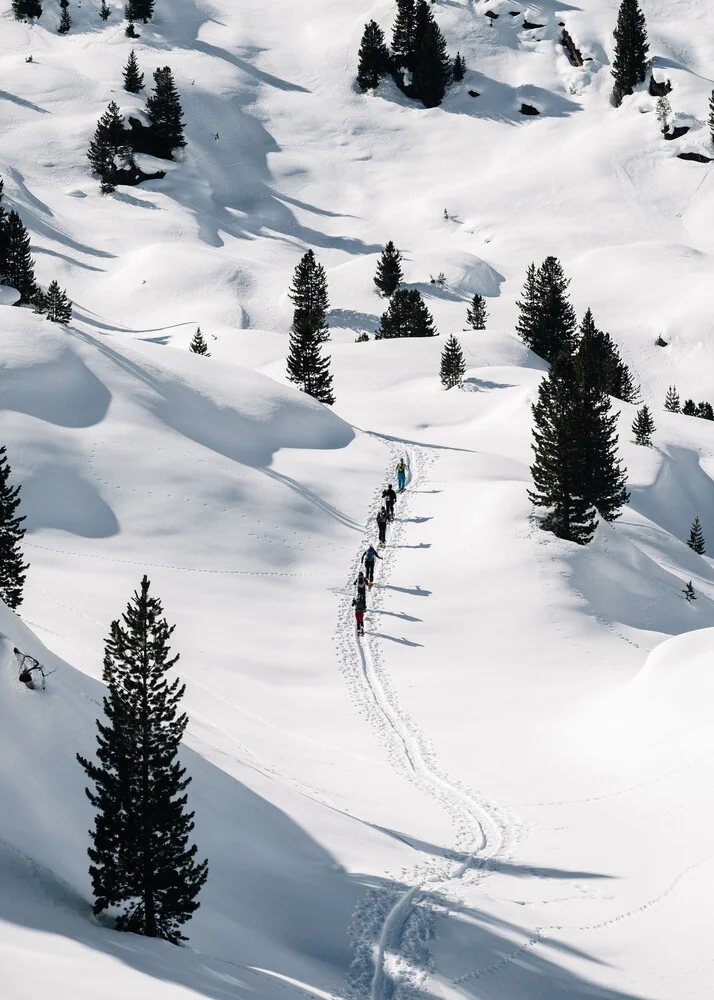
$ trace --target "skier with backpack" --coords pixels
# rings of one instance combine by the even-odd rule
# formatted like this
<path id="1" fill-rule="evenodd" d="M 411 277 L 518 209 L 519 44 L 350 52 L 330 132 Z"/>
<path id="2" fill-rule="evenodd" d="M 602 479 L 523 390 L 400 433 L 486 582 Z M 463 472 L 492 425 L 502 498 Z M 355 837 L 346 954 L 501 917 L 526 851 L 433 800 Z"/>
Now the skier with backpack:
<path id="1" fill-rule="evenodd" d="M 404 492 L 406 483 L 406 475 L 408 470 L 408 466 L 403 457 L 400 457 L 397 468 L 398 489 L 400 493 Z"/>
<path id="2" fill-rule="evenodd" d="M 382 493 L 382 499 L 384 500 L 388 519 L 391 522 L 394 518 L 394 506 L 396 502 L 397 495 L 393 488 L 391 482 Z"/>
<path id="3" fill-rule="evenodd" d="M 370 544 L 364 553 L 361 560 L 364 564 L 364 575 L 366 585 L 371 588 L 374 581 L 375 559 L 379 559 L 381 562 L 381 557 L 373 546 Z"/>
<path id="4" fill-rule="evenodd" d="M 363 598 L 366 602 L 366 590 L 367 582 L 365 578 L 364 572 L 360 571 L 357 579 L 353 582 L 357 589 L 357 598 Z"/>
<path id="5" fill-rule="evenodd" d="M 358 595 L 353 600 L 352 605 L 355 610 L 355 618 L 357 634 L 359 636 L 364 636 L 364 617 L 366 610 L 366 594 L 362 591 L 361 597 L 358 590 Z"/>
<path id="6" fill-rule="evenodd" d="M 383 549 L 386 545 L 386 530 L 388 519 L 386 508 L 383 505 L 376 517 L 379 534 L 379 546 Z"/>

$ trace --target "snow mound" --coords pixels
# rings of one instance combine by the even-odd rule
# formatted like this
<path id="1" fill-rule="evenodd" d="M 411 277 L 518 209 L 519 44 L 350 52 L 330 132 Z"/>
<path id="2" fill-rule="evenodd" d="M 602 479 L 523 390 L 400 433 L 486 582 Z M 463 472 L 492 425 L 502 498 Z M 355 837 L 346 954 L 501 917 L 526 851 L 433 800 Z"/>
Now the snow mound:
<path id="1" fill-rule="evenodd" d="M 20 300 L 20 292 L 14 288 L 9 286 L 0 285 L 0 306 L 13 306 Z"/>

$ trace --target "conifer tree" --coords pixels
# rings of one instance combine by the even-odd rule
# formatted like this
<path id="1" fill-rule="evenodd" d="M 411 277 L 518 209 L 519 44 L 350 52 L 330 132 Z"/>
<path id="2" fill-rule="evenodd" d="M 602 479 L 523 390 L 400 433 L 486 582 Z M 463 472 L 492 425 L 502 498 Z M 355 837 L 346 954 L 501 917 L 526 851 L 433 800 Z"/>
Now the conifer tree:
<path id="1" fill-rule="evenodd" d="M 131 24 L 139 19 L 140 16 L 139 11 L 139 5 L 138 0 L 125 0 L 124 13 L 125 19 Z"/>
<path id="2" fill-rule="evenodd" d="M 644 404 L 637 412 L 636 418 L 632 425 L 632 430 L 636 444 L 646 446 L 651 446 L 651 436 L 654 432 L 656 428 L 648 407 Z"/>
<path id="3" fill-rule="evenodd" d="M 559 537 L 586 545 L 591 539 L 597 525 L 593 504 L 581 494 L 583 482 L 581 452 L 581 438 L 578 432 L 582 412 L 581 397 L 572 359 L 561 353 L 553 363 L 539 386 L 537 402 L 533 406 L 535 459 L 531 469 L 534 488 L 527 493 L 534 505 L 548 510 L 541 525 Z"/>
<path id="4" fill-rule="evenodd" d="M 684 415 L 695 416 L 697 411 L 696 405 L 692 399 L 687 399 L 684 404 L 681 411 Z"/>
<path id="5" fill-rule="evenodd" d="M 110 17 L 111 11 L 106 1 L 107 0 L 101 0 L 101 3 L 99 12 L 101 19 L 105 21 Z"/>
<path id="6" fill-rule="evenodd" d="M 309 333 L 319 344 L 327 341 L 329 337 L 326 315 L 329 305 L 325 268 L 316 261 L 314 252 L 311 248 L 303 256 L 295 269 L 289 295 L 294 307 L 292 328 L 296 334 Z"/>
<path id="7" fill-rule="evenodd" d="M 141 19 L 145 24 L 152 19 L 154 10 L 154 0 L 132 0 L 134 8 L 135 16 L 134 20 Z"/>
<path id="8" fill-rule="evenodd" d="M 634 403 L 638 401 L 640 389 L 636 386 L 627 366 L 623 361 L 616 346 L 608 333 L 599 330 L 596 326 L 590 309 L 587 309 L 581 325 L 577 353 L 577 361 L 579 369 L 589 383 L 596 385 L 606 393 L 627 402 Z"/>
<path id="9" fill-rule="evenodd" d="M 106 112 L 99 118 L 87 155 L 93 169 L 100 177 L 102 181 L 101 189 L 105 193 L 114 191 L 119 169 L 123 167 L 135 166 L 127 132 L 124 127 L 124 121 L 115 102 L 111 101 Z"/>
<path id="10" fill-rule="evenodd" d="M 550 363 L 562 352 L 568 354 L 573 351 L 576 322 L 575 312 L 567 297 L 569 280 L 565 278 L 560 262 L 554 257 L 548 256 L 536 272 L 534 264 L 529 266 L 522 301 L 517 303 L 520 310 L 519 320 L 516 328 L 522 339 L 534 352 Z"/>
<path id="11" fill-rule="evenodd" d="M 20 498 L 21 486 L 10 486 L 9 480 L 11 469 L 8 463 L 6 449 L 3 445 L 0 449 L 0 597 L 10 609 L 16 610 L 22 602 L 24 586 L 28 564 L 23 562 L 23 557 L 20 545 L 25 534 L 25 529 L 22 525 L 25 515 L 16 515 L 21 502 Z"/>
<path id="12" fill-rule="evenodd" d="M 41 315 L 45 313 L 46 309 L 46 301 L 47 297 L 44 291 L 38 286 L 30 301 L 33 306 L 33 313 Z"/>
<path id="13" fill-rule="evenodd" d="M 297 327 L 293 326 L 291 334 L 287 362 L 288 379 L 309 395 L 321 402 L 332 405 L 335 400 L 330 369 L 330 358 L 323 356 L 321 343 L 317 336 L 306 324 Z"/>
<path id="14" fill-rule="evenodd" d="M 675 386 L 670 385 L 665 398 L 664 409 L 670 412 L 676 413 L 680 413 L 680 398 Z"/>
<path id="15" fill-rule="evenodd" d="M 202 334 L 200 327 L 198 327 L 189 345 L 189 350 L 193 353 L 207 357 L 211 356 L 208 350 L 208 346 Z"/>
<path id="16" fill-rule="evenodd" d="M 519 311 L 519 316 L 516 325 L 516 331 L 524 343 L 535 351 L 533 345 L 540 340 L 538 331 L 539 313 L 537 291 L 537 273 L 535 263 L 531 262 L 527 269 L 521 301 L 515 301 Z"/>
<path id="17" fill-rule="evenodd" d="M 166 66 L 158 69 L 154 72 L 154 90 L 147 100 L 146 109 L 151 129 L 155 156 L 166 159 L 173 159 L 173 153 L 187 144 L 183 134 L 184 124 L 182 120 L 182 110 L 179 97 L 170 67 Z"/>
<path id="18" fill-rule="evenodd" d="M 414 17 L 414 29 L 412 57 L 415 61 L 418 56 L 419 50 L 429 28 L 435 22 L 430 3 L 426 0 L 415 0 Z"/>
<path id="19" fill-rule="evenodd" d="M 714 89 L 712 92 L 709 104 L 709 113 L 708 125 L 712 141 L 714 144 Z"/>
<path id="20" fill-rule="evenodd" d="M 64 4 L 60 3 L 62 9 L 58 29 L 58 33 L 64 34 L 69 32 L 72 23 L 68 8 L 69 4 L 68 3 Z"/>
<path id="21" fill-rule="evenodd" d="M 457 338 L 453 334 L 447 340 L 441 354 L 440 377 L 443 387 L 447 390 L 462 384 L 466 369 L 462 350 Z"/>
<path id="22" fill-rule="evenodd" d="M 375 340 L 405 337 L 428 337 L 436 335 L 432 317 L 419 291 L 415 289 L 399 289 L 392 295 L 387 311 L 382 315 L 379 328 L 375 334 Z"/>
<path id="23" fill-rule="evenodd" d="M 141 37 L 136 31 L 133 21 L 129 20 L 125 29 L 125 36 L 134 39 Z"/>
<path id="24" fill-rule="evenodd" d="M 6 284 L 16 289 L 20 294 L 19 304 L 26 304 L 30 302 L 36 290 L 34 271 L 34 262 L 30 250 L 30 237 L 19 216 L 15 210 L 11 210 L 6 217 L 4 225 L 4 262 L 2 275 L 0 275 Z"/>
<path id="25" fill-rule="evenodd" d="M 196 862 L 197 847 L 189 843 L 194 813 L 187 810 L 186 790 L 191 780 L 177 758 L 189 717 L 179 710 L 185 687 L 178 678 L 168 682 L 166 675 L 179 658 L 171 655 L 169 640 L 175 628 L 166 622 L 160 600 L 149 595 L 149 582 L 145 575 L 120 621 L 113 621 L 105 647 L 103 678 L 108 690 L 103 702 L 105 721 L 97 720 L 97 764 L 77 754 L 77 758 L 94 787 L 85 791 L 97 812 L 89 852 L 95 914 L 118 907 L 117 929 L 178 943 L 185 938 L 180 930 L 199 906 L 196 898 L 208 876 L 207 861 Z"/>
<path id="26" fill-rule="evenodd" d="M 714 420 L 714 410 L 709 402 L 703 401 L 698 404 L 696 414 L 700 418 L 708 420 Z"/>
<path id="27" fill-rule="evenodd" d="M 42 13 L 42 9 L 40 0 L 12 0 L 12 8 L 13 14 L 16 20 L 22 20 L 35 18 L 39 18 Z"/>
<path id="28" fill-rule="evenodd" d="M 130 52 L 127 62 L 123 70 L 124 88 L 127 92 L 134 93 L 138 93 L 144 88 L 144 76 L 140 72 L 138 62 L 133 48 Z"/>
<path id="29" fill-rule="evenodd" d="M 452 75 L 455 82 L 461 82 L 463 79 L 465 74 L 466 68 L 465 60 L 461 57 L 459 52 L 457 52 L 453 67 Z"/>
<path id="30" fill-rule="evenodd" d="M 392 60 L 397 76 L 397 82 L 402 86 L 402 77 L 399 71 L 405 69 L 412 72 L 414 68 L 415 47 L 414 43 L 415 31 L 415 5 L 414 0 L 397 0 L 397 13 L 393 28 L 391 51 Z"/>
<path id="31" fill-rule="evenodd" d="M 682 591 L 686 600 L 690 603 L 695 600 L 697 596 L 691 580 L 685 585 Z"/>
<path id="32" fill-rule="evenodd" d="M 473 297 L 470 305 L 467 310 L 467 322 L 474 330 L 482 330 L 486 328 L 486 323 L 488 314 L 484 297 L 477 293 Z"/>
<path id="33" fill-rule="evenodd" d="M 697 516 L 691 526 L 690 533 L 687 544 L 696 554 L 705 555 L 705 541 L 699 517 Z"/>
<path id="34" fill-rule="evenodd" d="M 50 284 L 47 292 L 44 297 L 43 308 L 47 318 L 52 321 L 66 326 L 70 322 L 72 315 L 72 302 L 67 298 L 66 291 L 61 290 L 57 281 L 53 280 Z"/>
<path id="35" fill-rule="evenodd" d="M 615 49 L 612 72 L 615 82 L 614 95 L 618 104 L 623 95 L 632 94 L 635 87 L 645 80 L 648 48 L 645 19 L 637 0 L 622 0 L 614 33 Z"/>
<path id="36" fill-rule="evenodd" d="M 377 88 L 381 77 L 389 71 L 390 63 L 389 51 L 387 47 L 382 29 L 373 19 L 365 27 L 358 55 L 358 64 L 357 81 L 362 91 Z"/>
<path id="37" fill-rule="evenodd" d="M 438 107 L 442 102 L 451 78 L 451 66 L 446 47 L 446 42 L 437 24 L 433 20 L 426 29 L 424 36 L 420 43 L 416 58 L 414 72 L 414 84 L 419 98 L 427 108 Z"/>
<path id="38" fill-rule="evenodd" d="M 385 246 L 378 263 L 374 283 L 384 296 L 389 297 L 397 290 L 403 279 L 403 274 L 401 265 L 402 259 L 402 254 L 394 245 L 391 239 Z"/>

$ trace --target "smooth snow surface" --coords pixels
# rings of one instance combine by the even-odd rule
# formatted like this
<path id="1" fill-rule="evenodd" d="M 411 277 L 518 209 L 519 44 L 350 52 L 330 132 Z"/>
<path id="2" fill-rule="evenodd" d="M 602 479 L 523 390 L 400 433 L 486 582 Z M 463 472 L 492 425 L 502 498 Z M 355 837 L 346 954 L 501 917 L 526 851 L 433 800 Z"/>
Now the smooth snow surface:
<path id="1" fill-rule="evenodd" d="M 695 515 L 714 547 L 714 424 L 661 410 L 669 383 L 685 398 L 713 401 L 714 190 L 710 165 L 678 160 L 678 151 L 712 152 L 706 120 L 714 52 L 714 11 L 708 0 L 643 0 L 656 78 L 671 78 L 674 123 L 692 126 L 685 138 L 664 142 L 645 89 L 612 109 L 610 64 L 617 0 L 583 0 L 578 4 L 441 1 L 433 8 L 451 49 L 464 55 L 469 71 L 440 108 L 425 111 L 386 82 L 365 96 L 353 84 L 362 25 L 373 16 L 389 33 L 395 5 L 327 0 L 158 0 L 155 21 L 127 40 L 118 2 L 105 24 L 94 0 L 71 4 L 72 32 L 57 35 L 58 9 L 47 2 L 39 25 L 16 23 L 0 0 L 0 167 L 7 208 L 16 208 L 29 228 L 41 283 L 57 278 L 75 305 L 68 329 L 14 306 L 15 291 L 0 288 L 0 428 L 27 516 L 28 583 L 19 617 L 0 607 L 0 996 L 5 1000 L 135 1000 L 327 998 L 345 1000 L 685 1000 L 711 997 L 714 981 L 711 942 L 714 563 L 684 544 Z M 211 869 L 186 949 L 117 933 L 92 918 L 86 851 L 92 818 L 75 752 L 91 754 L 101 699 L 102 641 L 146 571 L 175 631 L 190 720 L 186 751 L 199 850 Z M 620 440 L 632 499 L 622 518 L 583 550 L 539 531 L 528 503 L 532 402 L 545 366 L 514 337 L 525 267 L 550 253 L 562 259 L 579 316 L 588 307 L 619 344 L 655 417 L 654 448 L 633 445 L 634 406 L 620 404 Z M 133 44 L 148 87 L 155 67 L 171 64 L 184 105 L 188 146 L 162 179 L 103 197 L 86 161 L 88 138 L 110 99 L 132 114 L 146 99 L 121 90 L 121 69 Z M 309 246 L 327 268 L 336 406 L 328 409 L 297 392 L 284 378 L 292 269 Z M 371 283 L 378 255 L 389 238 L 405 252 L 406 283 L 423 291 L 441 337 L 423 341 L 354 343 L 357 333 L 375 331 L 385 305 Z M 375 536 L 373 514 L 402 454 L 412 470 L 370 599 L 366 639 L 356 642 L 350 603 L 360 553 Z M 456 332 L 469 365 L 464 390 L 442 391 L 437 374 L 443 339 Z M 18 685 L 13 645 L 54 668 L 44 693 Z M 489 329 L 463 333 L 467 302 L 476 291 L 487 297 Z M 588 61 L 574 69 L 558 43 L 562 20 Z M 213 356 L 187 353 L 198 324 Z M 690 579 L 698 596 L 690 605 L 681 592 Z M 524 101 L 542 114 L 523 118 Z"/>

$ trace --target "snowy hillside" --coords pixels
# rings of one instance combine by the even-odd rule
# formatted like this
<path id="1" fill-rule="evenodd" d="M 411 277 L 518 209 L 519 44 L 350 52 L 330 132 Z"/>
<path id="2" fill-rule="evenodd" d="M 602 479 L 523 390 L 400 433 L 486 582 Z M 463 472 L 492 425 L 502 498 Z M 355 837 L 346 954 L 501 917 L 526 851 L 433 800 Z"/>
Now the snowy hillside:
<path id="1" fill-rule="evenodd" d="M 22 494 L 29 572 L 19 616 L 0 606 L 0 996 L 9 1000 L 101 998 L 248 1000 L 318 997 L 334 1000 L 569 1000 L 701 1000 L 714 981 L 707 915 L 712 892 L 711 657 L 714 646 L 714 562 L 684 544 L 695 515 L 714 547 L 714 423 L 662 410 L 666 388 L 714 403 L 712 165 L 678 159 L 678 152 L 713 153 L 706 121 L 714 61 L 714 10 L 703 0 L 643 0 L 655 78 L 671 80 L 674 124 L 691 126 L 685 137 L 664 142 L 646 88 L 613 109 L 609 99 L 615 0 L 556 4 L 442 0 L 432 8 L 452 52 L 464 55 L 468 71 L 439 108 L 426 110 L 387 81 L 365 96 L 354 85 L 360 34 L 372 17 L 390 34 L 394 3 L 335 0 L 158 0 L 154 20 L 126 39 L 119 3 L 104 23 L 97 0 L 71 0 L 72 31 L 58 35 L 59 9 L 48 3 L 38 24 L 18 23 L 0 0 L 0 175 L 5 181 L 4 207 L 17 209 L 30 232 L 40 283 L 57 278 L 75 305 L 69 328 L 46 322 L 0 287 L 0 434 Z M 185 755 L 198 847 L 211 869 L 185 948 L 115 932 L 92 917 L 86 850 L 92 817 L 75 753 L 91 754 L 100 705 L 103 640 L 145 572 L 172 622 L 190 720 Z M 545 366 L 513 332 L 527 265 L 551 253 L 562 261 L 579 318 L 588 306 L 621 349 L 656 420 L 653 449 L 632 443 L 633 405 L 618 402 L 620 443 L 632 498 L 621 519 L 583 549 L 539 530 L 530 515 L 531 407 Z M 146 99 L 123 91 L 121 72 L 132 46 L 148 82 L 155 67 L 171 65 L 185 110 L 187 146 L 162 178 L 102 196 L 85 154 L 96 123 L 111 99 L 131 115 Z M 327 270 L 335 407 L 327 408 L 296 390 L 285 377 L 291 272 L 309 247 Z M 354 343 L 358 332 L 374 332 L 385 307 L 371 280 L 387 240 L 404 250 L 406 283 L 425 295 L 439 338 Z M 372 593 L 364 643 L 355 639 L 351 588 L 383 489 L 403 454 L 412 472 Z M 443 391 L 437 373 L 447 334 L 458 334 L 468 363 L 464 390 Z M 43 694 L 19 686 L 11 649 L 17 645 L 54 669 Z M 487 297 L 488 330 L 464 332 L 467 302 L 475 292 Z M 587 61 L 574 68 L 559 43 L 562 21 Z M 186 350 L 198 324 L 209 342 L 210 359 Z M 681 596 L 690 579 L 698 600 Z"/>

